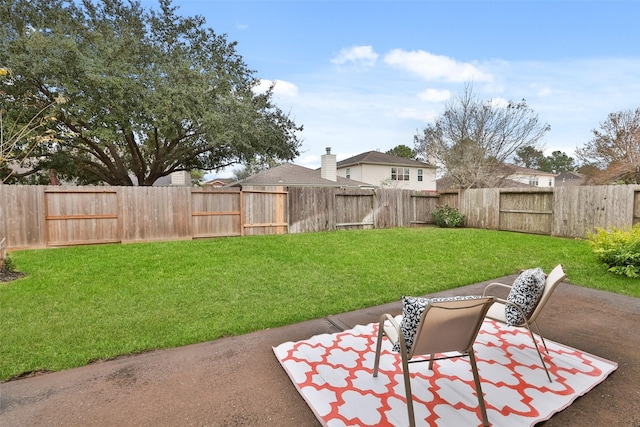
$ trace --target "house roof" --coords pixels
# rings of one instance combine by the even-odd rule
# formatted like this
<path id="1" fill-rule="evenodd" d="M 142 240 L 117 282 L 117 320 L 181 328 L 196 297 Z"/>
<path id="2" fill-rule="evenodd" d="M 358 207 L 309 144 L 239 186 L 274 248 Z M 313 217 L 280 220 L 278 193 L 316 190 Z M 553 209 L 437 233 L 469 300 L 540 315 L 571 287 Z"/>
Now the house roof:
<path id="1" fill-rule="evenodd" d="M 235 180 L 231 178 L 214 178 L 204 182 L 205 187 L 206 186 L 221 185 L 225 185 L 234 182 Z"/>
<path id="2" fill-rule="evenodd" d="M 501 178 L 497 183 L 495 187 L 498 188 L 516 188 L 533 187 L 532 185 L 520 182 L 506 178 Z M 452 177 L 445 176 L 436 180 L 437 191 L 454 190 L 460 189 L 455 186 Z"/>
<path id="3" fill-rule="evenodd" d="M 586 179 L 584 175 L 574 171 L 569 171 L 567 172 L 563 172 L 559 174 L 556 178 L 556 186 L 571 185 L 581 185 L 585 183 Z"/>
<path id="4" fill-rule="evenodd" d="M 516 175 L 539 176 L 558 176 L 555 174 L 534 169 L 519 166 L 511 164 L 504 164 L 505 172 L 509 175 Z"/>
<path id="5" fill-rule="evenodd" d="M 435 166 L 430 164 L 406 158 L 396 156 L 376 151 L 369 151 L 337 162 L 337 167 L 342 168 L 360 164 L 372 164 L 389 165 L 393 166 L 398 165 L 404 165 L 423 168 L 435 168 Z"/>
<path id="6" fill-rule="evenodd" d="M 336 181 L 333 181 L 321 178 L 321 169 L 316 170 L 289 163 L 285 163 L 276 167 L 258 173 L 242 180 L 234 182 L 229 186 L 250 185 L 254 185 L 305 186 L 342 187 L 370 187 L 372 185 L 357 181 L 338 176 Z"/>

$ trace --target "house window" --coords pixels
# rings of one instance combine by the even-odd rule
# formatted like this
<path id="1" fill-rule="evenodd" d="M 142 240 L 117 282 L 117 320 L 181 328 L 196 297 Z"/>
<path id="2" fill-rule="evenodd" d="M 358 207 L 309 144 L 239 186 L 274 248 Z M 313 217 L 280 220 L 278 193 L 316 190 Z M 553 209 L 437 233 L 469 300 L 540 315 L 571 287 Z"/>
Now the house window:
<path id="1" fill-rule="evenodd" d="M 391 170 L 391 180 L 404 181 L 409 181 L 410 177 L 409 168 L 392 167 Z"/>
<path id="2" fill-rule="evenodd" d="M 346 178 L 349 179 L 350 179 L 351 175 L 350 174 L 350 168 L 346 168 Z"/>
<path id="3" fill-rule="evenodd" d="M 552 185 L 552 180 L 550 177 L 548 185 L 550 188 Z"/>
<path id="4" fill-rule="evenodd" d="M 536 176 L 530 176 L 529 179 L 529 185 L 537 187 L 538 185 L 538 177 Z"/>
<path id="5" fill-rule="evenodd" d="M 417 172 L 417 180 L 420 182 L 424 181 L 423 180 L 423 171 L 422 169 L 418 169 Z"/>

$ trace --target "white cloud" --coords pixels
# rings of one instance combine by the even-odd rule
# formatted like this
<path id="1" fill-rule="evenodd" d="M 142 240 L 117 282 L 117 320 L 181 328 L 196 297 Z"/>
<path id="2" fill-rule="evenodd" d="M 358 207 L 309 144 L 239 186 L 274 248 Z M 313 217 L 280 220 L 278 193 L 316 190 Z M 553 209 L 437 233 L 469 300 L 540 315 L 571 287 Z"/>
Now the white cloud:
<path id="1" fill-rule="evenodd" d="M 501 108 L 505 108 L 509 105 L 510 101 L 506 99 L 499 97 L 495 97 L 490 100 L 489 103 L 492 107 Z"/>
<path id="2" fill-rule="evenodd" d="M 388 64 L 411 72 L 420 76 L 428 81 L 449 81 L 447 82 L 490 81 L 493 79 L 491 75 L 481 70 L 474 64 L 458 62 L 451 58 L 445 56 L 432 54 L 423 50 L 413 51 L 406 51 L 399 49 L 395 49 L 386 55 L 384 60 Z"/>
<path id="3" fill-rule="evenodd" d="M 551 88 L 547 87 L 543 87 L 538 89 L 537 94 L 540 97 L 545 97 L 550 96 L 553 94 L 553 90 Z"/>
<path id="4" fill-rule="evenodd" d="M 298 94 L 298 88 L 295 84 L 285 81 L 279 80 L 275 80 L 274 94 L 285 97 L 296 97 Z"/>
<path id="5" fill-rule="evenodd" d="M 373 47 L 369 45 L 367 46 L 358 46 L 342 49 L 338 55 L 330 61 L 334 64 L 341 65 L 351 63 L 368 66 L 374 66 L 379 55 L 373 51 Z"/>
<path id="6" fill-rule="evenodd" d="M 264 93 L 275 82 L 273 93 L 278 96 L 291 98 L 298 96 L 298 87 L 293 83 L 281 80 L 272 80 L 262 79 L 258 85 L 254 89 L 255 92 L 260 93 Z"/>
<path id="7" fill-rule="evenodd" d="M 427 89 L 418 95 L 421 100 L 429 102 L 442 102 L 448 100 L 451 96 L 451 91 L 447 90 Z"/>
<path id="8" fill-rule="evenodd" d="M 413 119 L 425 122 L 425 123 L 429 122 L 433 122 L 439 116 L 438 112 L 431 110 L 423 110 L 410 108 L 406 108 L 398 111 L 398 116 L 402 118 Z"/>

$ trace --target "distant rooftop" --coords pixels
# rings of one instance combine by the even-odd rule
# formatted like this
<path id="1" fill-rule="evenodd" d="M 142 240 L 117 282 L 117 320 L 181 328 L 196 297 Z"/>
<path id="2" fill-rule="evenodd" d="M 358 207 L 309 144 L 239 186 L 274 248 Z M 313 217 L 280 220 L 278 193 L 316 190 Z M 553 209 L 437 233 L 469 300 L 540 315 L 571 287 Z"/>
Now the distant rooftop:
<path id="1" fill-rule="evenodd" d="M 435 166 L 428 163 L 392 155 L 376 151 L 369 151 L 337 162 L 337 167 L 341 168 L 353 165 L 362 164 L 400 165 L 403 165 L 426 168 L 435 168 Z"/>
<path id="2" fill-rule="evenodd" d="M 260 172 L 245 179 L 233 182 L 230 186 L 251 185 L 256 185 L 260 186 L 264 185 L 297 186 L 347 187 L 370 187 L 372 185 L 338 176 L 336 181 L 333 181 L 321 178 L 321 169 L 316 170 L 289 163 L 285 163 L 277 167 Z"/>

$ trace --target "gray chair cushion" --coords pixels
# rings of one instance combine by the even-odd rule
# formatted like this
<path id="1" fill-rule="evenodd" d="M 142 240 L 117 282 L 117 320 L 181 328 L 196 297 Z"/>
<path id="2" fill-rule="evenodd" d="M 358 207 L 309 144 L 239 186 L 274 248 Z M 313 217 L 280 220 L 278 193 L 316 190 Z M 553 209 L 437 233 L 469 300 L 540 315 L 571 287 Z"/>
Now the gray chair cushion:
<path id="1" fill-rule="evenodd" d="M 546 276 L 542 269 L 538 268 L 529 269 L 524 271 L 516 278 L 508 295 L 507 301 L 517 304 L 524 312 L 527 318 L 531 315 L 538 303 L 545 287 Z M 505 307 L 505 316 L 507 323 L 512 326 L 521 325 L 525 320 L 522 314 L 516 307 L 506 304 Z"/>

